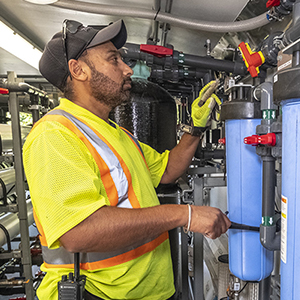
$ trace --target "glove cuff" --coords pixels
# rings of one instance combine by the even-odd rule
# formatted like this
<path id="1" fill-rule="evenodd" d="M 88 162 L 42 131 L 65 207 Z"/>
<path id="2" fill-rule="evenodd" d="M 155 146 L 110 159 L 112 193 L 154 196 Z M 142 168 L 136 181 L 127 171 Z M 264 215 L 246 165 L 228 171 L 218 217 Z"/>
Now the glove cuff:
<path id="1" fill-rule="evenodd" d="M 181 131 L 183 131 L 183 132 L 191 134 L 193 136 L 202 136 L 205 131 L 206 131 L 207 127 L 198 127 L 190 126 L 185 124 L 181 124 L 180 127 Z"/>

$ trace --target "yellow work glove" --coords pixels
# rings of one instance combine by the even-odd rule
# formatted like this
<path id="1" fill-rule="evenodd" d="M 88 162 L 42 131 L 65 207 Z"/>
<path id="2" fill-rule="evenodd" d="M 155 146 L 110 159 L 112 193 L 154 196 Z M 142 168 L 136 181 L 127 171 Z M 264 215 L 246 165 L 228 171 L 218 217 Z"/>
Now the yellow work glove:
<path id="1" fill-rule="evenodd" d="M 217 86 L 215 81 L 211 81 L 201 89 L 199 95 L 193 102 L 191 107 L 191 111 L 192 125 L 197 132 L 198 127 L 200 131 L 204 132 L 206 128 L 209 124 L 211 119 L 211 115 L 214 108 L 216 104 L 220 106 L 221 102 L 219 98 L 213 93 Z"/>

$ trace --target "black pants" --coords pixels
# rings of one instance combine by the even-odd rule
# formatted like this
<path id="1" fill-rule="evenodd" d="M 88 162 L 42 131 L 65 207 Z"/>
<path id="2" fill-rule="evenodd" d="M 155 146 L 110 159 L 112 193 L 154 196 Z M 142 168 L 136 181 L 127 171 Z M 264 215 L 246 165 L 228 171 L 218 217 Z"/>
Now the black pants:
<path id="1" fill-rule="evenodd" d="M 84 296 L 84 300 L 103 300 L 103 299 L 98 297 L 91 294 L 87 291 L 85 291 Z"/>

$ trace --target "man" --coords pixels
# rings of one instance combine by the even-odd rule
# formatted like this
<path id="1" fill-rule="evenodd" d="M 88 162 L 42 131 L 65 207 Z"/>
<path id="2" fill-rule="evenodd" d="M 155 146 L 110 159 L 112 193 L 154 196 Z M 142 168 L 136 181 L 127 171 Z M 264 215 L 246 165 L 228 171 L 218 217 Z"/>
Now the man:
<path id="1" fill-rule="evenodd" d="M 46 79 L 64 92 L 67 99 L 62 99 L 59 106 L 40 120 L 30 133 L 24 146 L 24 166 L 31 194 L 35 215 L 35 220 L 40 233 L 44 262 L 41 269 L 47 273 L 37 293 L 40 300 L 57 299 L 57 283 L 61 280 L 61 276 L 69 273 L 73 267 L 73 253 L 81 252 L 81 274 L 86 275 L 86 290 L 85 299 L 135 299 L 164 300 L 170 298 L 174 292 L 171 258 L 167 231 L 180 226 L 189 231 L 199 232 L 211 238 L 216 238 L 229 229 L 230 222 L 224 214 L 216 208 L 181 205 L 160 205 L 154 189 L 158 184 L 174 182 L 187 168 L 200 140 L 199 136 L 184 134 L 179 144 L 172 150 L 160 154 L 147 145 L 139 142 L 128 132 L 122 129 L 108 118 L 109 112 L 115 107 L 129 98 L 132 71 L 122 60 L 118 51 L 124 44 L 127 37 L 125 26 L 122 19 L 98 31 L 74 21 L 66 20 L 64 24 L 63 31 L 55 35 L 46 46 L 40 62 L 40 71 Z M 204 113 L 193 114 L 193 124 L 206 124 L 210 110 L 206 107 Z"/>

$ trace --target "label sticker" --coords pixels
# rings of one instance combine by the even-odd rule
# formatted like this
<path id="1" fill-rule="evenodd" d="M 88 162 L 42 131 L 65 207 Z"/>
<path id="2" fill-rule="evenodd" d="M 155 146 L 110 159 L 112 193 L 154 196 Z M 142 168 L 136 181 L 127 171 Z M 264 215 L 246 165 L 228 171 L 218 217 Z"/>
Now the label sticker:
<path id="1" fill-rule="evenodd" d="M 282 262 L 286 263 L 287 251 L 287 211 L 288 199 L 282 195 L 281 200 L 281 258 Z"/>

